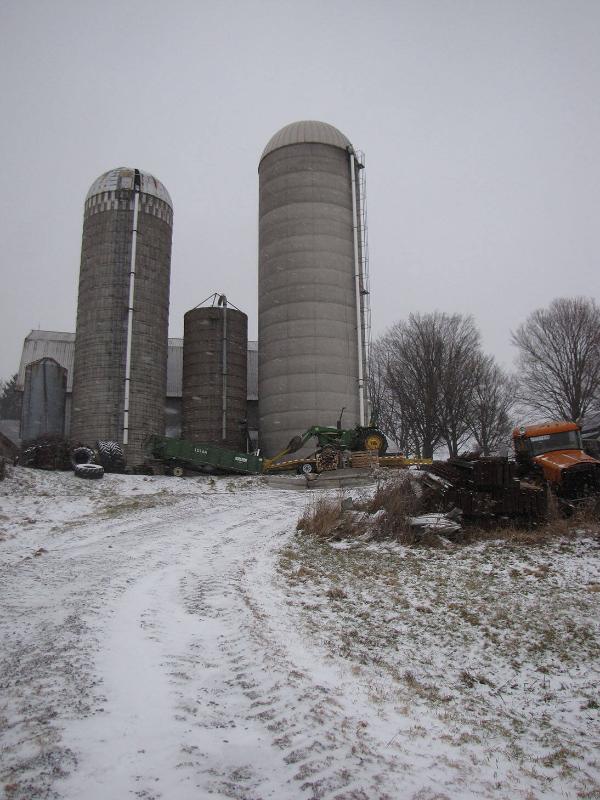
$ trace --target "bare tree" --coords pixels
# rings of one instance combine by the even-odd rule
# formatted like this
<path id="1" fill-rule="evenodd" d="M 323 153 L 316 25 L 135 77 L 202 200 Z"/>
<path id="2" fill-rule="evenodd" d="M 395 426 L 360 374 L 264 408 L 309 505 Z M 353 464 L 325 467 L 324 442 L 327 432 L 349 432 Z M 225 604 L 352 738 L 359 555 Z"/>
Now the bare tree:
<path id="1" fill-rule="evenodd" d="M 14 374 L 12 377 L 4 381 L 0 380 L 0 418 L 7 419 L 19 419 L 21 414 L 21 394 L 17 389 L 17 382 L 18 374 Z"/>
<path id="2" fill-rule="evenodd" d="M 424 315 L 413 314 L 405 321 L 397 323 L 379 341 L 375 347 L 377 367 L 373 379 L 373 387 L 380 412 L 380 424 L 388 426 L 387 432 L 409 452 L 430 458 L 443 441 L 454 455 L 469 435 L 467 413 L 474 380 L 473 371 L 479 348 L 479 335 L 471 318 L 437 312 Z"/>
<path id="3" fill-rule="evenodd" d="M 369 374 L 369 387 L 372 416 L 376 421 L 377 425 L 396 446 L 403 452 L 420 456 L 421 446 L 418 437 L 411 428 L 408 420 L 402 413 L 396 394 L 391 390 L 389 378 L 390 370 L 390 352 L 384 337 L 373 344 L 371 351 Z"/>
<path id="4" fill-rule="evenodd" d="M 512 427 L 511 412 L 515 409 L 518 383 L 515 378 L 504 372 L 496 363 L 492 356 L 481 355 L 476 366 L 476 380 L 472 395 L 469 419 L 469 431 L 485 457 L 498 450 L 509 439 Z"/>
<path id="5" fill-rule="evenodd" d="M 597 404 L 600 390 L 600 309 L 592 298 L 556 298 L 548 308 L 534 311 L 512 336 L 512 341 L 519 349 L 520 399 L 533 410 L 551 418 L 576 420 L 582 417 Z"/>
<path id="6" fill-rule="evenodd" d="M 450 316 L 444 315 L 440 322 L 439 334 L 442 338 L 442 353 L 439 414 L 441 434 L 451 456 L 456 456 L 471 437 L 470 422 L 470 413 L 472 397 L 477 383 L 477 367 L 482 357 L 480 346 L 480 335 L 471 316 L 466 317 L 456 314 Z"/>

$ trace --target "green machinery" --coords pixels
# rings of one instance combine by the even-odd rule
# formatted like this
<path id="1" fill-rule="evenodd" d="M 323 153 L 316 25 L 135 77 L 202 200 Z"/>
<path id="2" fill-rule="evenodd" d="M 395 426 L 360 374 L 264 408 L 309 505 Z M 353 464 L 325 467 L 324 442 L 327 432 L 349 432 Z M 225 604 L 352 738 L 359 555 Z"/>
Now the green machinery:
<path id="1" fill-rule="evenodd" d="M 214 470 L 235 473 L 255 475 L 278 469 L 277 460 L 286 454 L 297 452 L 311 439 L 316 439 L 317 445 L 316 452 L 320 465 L 317 469 L 333 467 L 338 461 L 339 453 L 344 450 L 354 451 L 377 451 L 381 456 L 386 452 L 388 443 L 384 434 L 375 426 L 359 426 L 349 429 L 341 428 L 341 414 L 336 427 L 313 426 L 302 434 L 294 437 L 283 450 L 271 458 L 266 459 L 254 454 L 238 452 L 214 445 L 154 435 L 150 438 L 148 446 L 153 462 L 152 468 L 176 475 L 182 475 L 185 468 L 200 471 L 210 471 Z M 312 459 L 301 459 L 297 462 L 301 470 L 303 461 L 308 461 Z M 314 471 L 312 466 L 301 471 Z M 284 469 L 290 468 L 282 465 Z"/>
<path id="2" fill-rule="evenodd" d="M 263 472 L 263 459 L 253 454 L 238 452 L 212 445 L 154 435 L 149 440 L 149 450 L 153 459 L 166 471 L 176 475 L 182 475 L 184 468 L 200 471 L 207 471 L 218 470 L 226 472 L 255 475 Z"/>
<path id="3" fill-rule="evenodd" d="M 341 414 L 336 427 L 313 426 L 300 435 L 293 437 L 285 448 L 270 459 L 265 459 L 264 469 L 272 468 L 277 460 L 284 455 L 296 452 L 302 448 L 306 442 L 314 438 L 317 442 L 317 451 L 326 456 L 330 452 L 335 458 L 340 450 L 359 451 L 377 451 L 381 456 L 386 452 L 388 444 L 386 437 L 375 425 L 365 426 L 358 425 L 353 428 L 345 429 L 341 427 Z"/>

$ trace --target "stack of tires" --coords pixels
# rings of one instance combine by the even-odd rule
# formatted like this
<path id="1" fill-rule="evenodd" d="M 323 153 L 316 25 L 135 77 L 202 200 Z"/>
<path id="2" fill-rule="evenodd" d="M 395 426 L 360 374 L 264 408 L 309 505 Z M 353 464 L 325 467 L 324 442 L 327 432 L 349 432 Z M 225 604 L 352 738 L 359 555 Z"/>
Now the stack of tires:
<path id="1" fill-rule="evenodd" d="M 104 468 L 100 465 L 95 463 L 95 451 L 88 447 L 81 446 L 74 449 L 71 455 L 74 472 L 77 477 L 91 479 L 98 479 L 103 477 L 104 473 Z"/>
<path id="2" fill-rule="evenodd" d="M 71 460 L 75 475 L 83 478 L 94 479 L 101 478 L 105 473 L 123 473 L 125 469 L 125 459 L 123 451 L 118 442 L 105 440 L 97 440 L 95 449 L 84 446 L 77 447 L 72 451 Z"/>

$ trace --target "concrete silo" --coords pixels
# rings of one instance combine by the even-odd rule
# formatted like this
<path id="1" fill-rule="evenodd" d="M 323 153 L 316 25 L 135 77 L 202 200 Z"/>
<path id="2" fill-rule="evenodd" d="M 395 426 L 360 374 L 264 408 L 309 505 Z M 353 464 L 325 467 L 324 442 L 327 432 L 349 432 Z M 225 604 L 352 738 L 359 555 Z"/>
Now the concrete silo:
<path id="1" fill-rule="evenodd" d="M 291 437 L 314 425 L 334 425 L 344 406 L 343 427 L 369 423 L 366 390 L 366 344 L 365 299 L 367 290 L 364 272 L 364 232 L 358 174 L 362 167 L 349 140 L 335 127 L 321 122 L 307 121 L 290 124 L 275 134 L 267 144 L 259 163 L 259 433 L 262 450 L 269 456 L 283 447 Z"/>
<path id="2" fill-rule="evenodd" d="M 102 175 L 92 184 L 85 201 L 73 376 L 71 439 L 89 445 L 98 439 L 113 440 L 123 443 L 129 465 L 140 463 L 144 457 L 143 442 L 150 433 L 164 434 L 167 362 L 169 297 L 173 210 L 171 199 L 165 187 L 154 177 L 137 169 L 117 168 Z"/>
<path id="3" fill-rule="evenodd" d="M 182 435 L 184 439 L 218 445 L 238 450 L 246 450 L 247 382 L 247 315 L 234 307 L 228 305 L 225 297 L 221 294 L 218 305 L 198 307 L 187 312 L 184 317 L 183 369 L 182 396 Z"/>

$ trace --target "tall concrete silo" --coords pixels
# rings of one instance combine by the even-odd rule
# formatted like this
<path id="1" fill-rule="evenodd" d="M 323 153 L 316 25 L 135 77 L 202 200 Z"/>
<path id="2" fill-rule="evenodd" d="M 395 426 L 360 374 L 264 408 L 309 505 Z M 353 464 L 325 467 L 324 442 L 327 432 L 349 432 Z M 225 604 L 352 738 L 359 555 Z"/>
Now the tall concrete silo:
<path id="1" fill-rule="evenodd" d="M 67 370 L 63 367 L 53 358 L 45 357 L 27 365 L 25 369 L 22 412 L 21 410 L 21 438 L 23 442 L 29 442 L 41 436 L 64 436 L 67 378 Z"/>
<path id="2" fill-rule="evenodd" d="M 259 168 L 259 436 L 262 449 L 270 456 L 296 435 L 312 425 L 334 425 L 344 407 L 343 427 L 368 423 L 366 380 L 365 287 L 361 197 L 358 174 L 362 167 L 348 138 L 330 124 L 308 120 L 285 126 L 270 139 L 261 157 Z"/>
<path id="3" fill-rule="evenodd" d="M 212 297 L 218 304 L 211 306 L 201 306 L 187 312 L 184 317 L 183 370 L 182 397 L 182 435 L 184 439 L 218 445 L 240 450 L 246 448 L 246 428 L 244 422 L 247 416 L 247 315 L 229 304 L 223 295 Z"/>
<path id="4" fill-rule="evenodd" d="M 114 440 L 123 443 L 129 465 L 140 463 L 144 457 L 143 442 L 150 433 L 164 434 L 167 362 L 169 297 L 173 210 L 171 199 L 165 187 L 154 177 L 137 169 L 117 168 L 102 175 L 92 184 L 85 201 L 74 363 L 71 437 L 73 441 L 92 445 L 97 439 Z"/>

